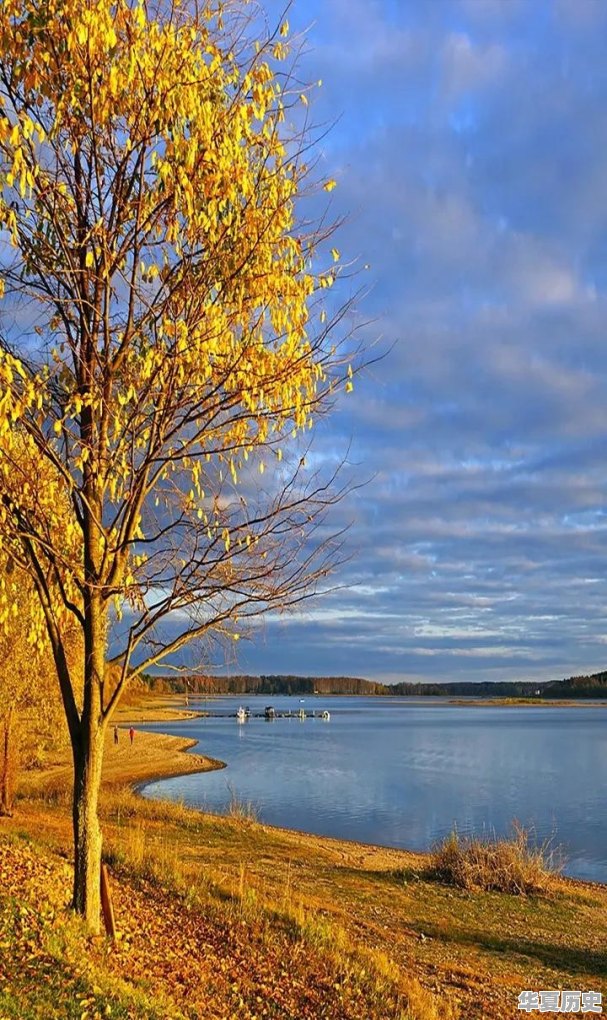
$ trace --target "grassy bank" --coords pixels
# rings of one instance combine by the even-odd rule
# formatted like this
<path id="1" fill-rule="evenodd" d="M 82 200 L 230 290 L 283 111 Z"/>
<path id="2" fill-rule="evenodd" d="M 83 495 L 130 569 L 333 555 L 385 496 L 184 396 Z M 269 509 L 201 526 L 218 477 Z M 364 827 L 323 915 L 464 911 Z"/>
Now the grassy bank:
<path id="1" fill-rule="evenodd" d="M 212 762 L 183 753 L 185 741 L 137 732 L 132 750 L 122 730 L 118 749 L 109 746 L 102 804 L 106 859 L 110 868 L 121 940 L 113 950 L 102 939 L 90 943 L 74 919 L 66 926 L 61 901 L 69 885 L 70 832 L 69 795 L 55 768 L 18 803 L 18 815 L 0 826 L 0 844 L 9 863 L 3 866 L 13 885 L 0 884 L 0 898 L 5 910 L 35 909 L 57 897 L 37 946 L 50 969 L 94 1000 L 86 1016 L 243 1017 L 321 1018 L 379 1020 L 448 1018 L 505 1018 L 519 1016 L 516 999 L 521 989 L 575 988 L 607 991 L 607 889 L 555 878 L 548 895 L 522 896 L 462 890 L 437 878 L 426 856 L 300 834 L 257 824 L 235 805 L 229 817 L 208 816 L 169 803 L 144 801 L 127 786 L 138 779 L 141 759 L 152 774 L 159 775 L 160 756 L 168 773 L 211 766 Z M 17 951 L 12 947 L 13 971 L 0 982 L 0 1016 L 72 1016 L 66 1012 L 15 1012 L 9 998 L 27 1000 Z M 28 870 L 10 862 L 29 855 L 46 869 L 49 896 L 28 892 Z M 61 939 L 54 927 L 60 917 Z"/>

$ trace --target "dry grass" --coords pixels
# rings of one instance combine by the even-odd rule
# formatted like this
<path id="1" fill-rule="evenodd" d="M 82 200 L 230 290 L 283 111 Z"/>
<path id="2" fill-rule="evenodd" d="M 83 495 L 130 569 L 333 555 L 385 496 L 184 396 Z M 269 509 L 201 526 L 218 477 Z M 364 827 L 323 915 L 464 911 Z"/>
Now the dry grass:
<path id="1" fill-rule="evenodd" d="M 226 783 L 230 794 L 230 800 L 224 812 L 228 818 L 246 823 L 247 822 L 257 822 L 259 817 L 258 811 L 254 804 L 250 801 L 242 801 L 237 795 L 231 783 Z"/>
<path id="2" fill-rule="evenodd" d="M 278 898 L 249 868 L 243 859 L 232 873 L 201 867 L 200 859 L 189 860 L 186 853 L 177 849 L 175 832 L 166 828 L 156 831 L 152 824 L 161 820 L 177 825 L 182 836 L 201 824 L 198 814 L 178 805 L 140 801 L 125 791 L 122 796 L 107 790 L 105 806 L 129 821 L 118 840 L 108 840 L 104 856 L 117 877 L 143 880 L 175 894 L 188 910 L 197 910 L 227 930 L 244 925 L 254 928 L 259 945 L 271 953 L 278 939 L 286 937 L 302 960 L 309 956 L 331 972 L 334 989 L 343 986 L 343 1015 L 349 1017 L 353 999 L 366 1002 L 365 1017 L 371 1020 L 434 1020 L 458 1020 L 458 1006 L 444 995 L 438 996 L 425 989 L 415 977 L 406 973 L 384 952 L 354 944 L 348 931 L 331 916 L 309 907 L 299 895 L 292 895 L 288 883 Z M 225 826 L 226 821 L 240 832 L 254 826 L 260 834 L 263 830 L 240 807 L 216 823 Z M 145 811 L 143 816 L 129 813 L 133 803 Z"/>
<path id="3" fill-rule="evenodd" d="M 0 930 L 6 955 L 0 955 L 0 1018 L 16 1020 L 100 1020 L 109 1015 L 125 1020 L 228 1020 L 258 1020 L 281 1017 L 285 1020 L 439 1020 L 456 1020 L 456 1008 L 432 995 L 380 953 L 359 954 L 350 944 L 345 932 L 315 930 L 310 920 L 308 932 L 289 930 L 266 912 L 248 882 L 247 869 L 242 865 L 235 898 L 211 909 L 203 890 L 190 888 L 189 900 L 174 885 L 168 855 L 161 873 L 141 874 L 147 851 L 136 830 L 123 855 L 124 863 L 112 876 L 114 899 L 121 922 L 118 939 L 111 947 L 102 940 L 90 940 L 79 921 L 65 912 L 70 867 L 59 857 L 20 838 L 0 839 Z"/>
<path id="4" fill-rule="evenodd" d="M 545 842 L 538 846 L 532 844 L 529 833 L 515 821 L 512 838 L 504 840 L 494 838 L 474 838 L 462 839 L 456 831 L 452 832 L 433 854 L 431 869 L 434 876 L 447 883 L 468 891 L 496 891 L 519 895 L 548 894 L 552 891 L 557 870 L 550 844 Z"/>

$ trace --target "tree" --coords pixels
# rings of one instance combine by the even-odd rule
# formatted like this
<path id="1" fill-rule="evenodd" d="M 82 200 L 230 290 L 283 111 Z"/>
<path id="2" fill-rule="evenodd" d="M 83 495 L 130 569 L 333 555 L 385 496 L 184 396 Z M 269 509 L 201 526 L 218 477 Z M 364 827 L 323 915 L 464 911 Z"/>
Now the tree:
<path id="1" fill-rule="evenodd" d="M 307 472 L 302 438 L 317 417 L 331 407 L 337 385 L 350 391 L 352 370 L 332 333 L 344 320 L 347 305 L 328 319 L 322 299 L 340 271 L 338 251 L 326 251 L 331 229 L 302 215 L 310 173 L 302 158 L 311 138 L 288 127 L 294 84 L 285 68 L 287 26 L 261 44 L 247 41 L 247 23 L 225 17 L 220 7 L 118 0 L 5 0 L 0 11 L 0 218 L 4 233 L 1 273 L 5 289 L 5 339 L 0 355 L 0 541 L 35 585 L 58 676 L 74 756 L 74 907 L 98 930 L 101 839 L 97 809 L 105 731 L 126 681 L 165 659 L 172 663 L 187 644 L 212 634 L 237 639 L 248 618 L 296 604 L 313 593 L 334 562 L 340 541 L 328 532 L 324 514 L 339 495 L 333 478 Z M 83 699 L 78 705 L 66 647 L 68 629 L 77 625 L 83 640 Z M 110 685 L 108 668 L 119 673 Z"/>

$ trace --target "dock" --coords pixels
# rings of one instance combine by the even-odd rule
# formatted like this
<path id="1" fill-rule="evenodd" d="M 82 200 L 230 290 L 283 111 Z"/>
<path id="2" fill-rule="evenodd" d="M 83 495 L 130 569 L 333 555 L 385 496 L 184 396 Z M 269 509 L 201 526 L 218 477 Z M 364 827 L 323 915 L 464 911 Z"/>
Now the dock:
<path id="1" fill-rule="evenodd" d="M 247 719 L 263 719 L 269 721 L 280 718 L 297 719 L 301 720 L 314 718 L 326 720 L 326 714 L 321 711 L 306 711 L 301 709 L 294 711 L 275 711 L 271 716 L 262 711 L 249 712 L 246 716 Z M 206 717 L 211 718 L 231 718 L 235 719 L 239 718 L 238 712 L 216 712 L 209 710 Z"/>

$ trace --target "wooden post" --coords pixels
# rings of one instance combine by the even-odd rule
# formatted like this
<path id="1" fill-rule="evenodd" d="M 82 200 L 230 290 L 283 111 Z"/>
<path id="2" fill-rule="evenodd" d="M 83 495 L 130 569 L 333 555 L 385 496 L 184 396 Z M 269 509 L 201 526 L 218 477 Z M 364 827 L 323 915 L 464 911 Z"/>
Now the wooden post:
<path id="1" fill-rule="evenodd" d="M 116 937 L 116 931 L 111 893 L 106 865 L 102 861 L 100 872 L 100 887 L 102 912 L 106 934 L 114 941 Z"/>

